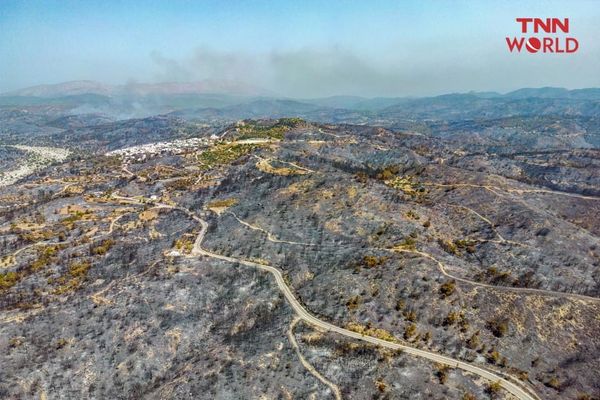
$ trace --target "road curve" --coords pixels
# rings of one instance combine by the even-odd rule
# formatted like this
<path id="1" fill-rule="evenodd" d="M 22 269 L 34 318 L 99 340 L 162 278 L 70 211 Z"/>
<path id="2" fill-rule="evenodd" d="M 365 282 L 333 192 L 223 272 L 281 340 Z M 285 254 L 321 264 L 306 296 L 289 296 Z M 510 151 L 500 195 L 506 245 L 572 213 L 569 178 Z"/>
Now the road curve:
<path id="1" fill-rule="evenodd" d="M 344 336 L 363 341 L 394 350 L 400 350 L 413 355 L 454 368 L 458 368 L 477 375 L 493 382 L 497 382 L 506 390 L 521 400 L 538 400 L 539 397 L 520 386 L 486 369 L 455 359 L 427 351 L 365 335 L 345 329 L 319 319 L 309 313 L 296 298 L 285 281 L 281 271 L 271 266 L 251 261 L 239 259 L 218 254 L 202 249 L 201 244 L 208 228 L 208 223 L 187 210 L 189 215 L 201 224 L 201 229 L 195 241 L 191 256 L 205 256 L 260 269 L 269 272 L 274 275 L 277 284 L 296 314 L 305 321 L 326 331 L 335 332 Z"/>
<path id="2" fill-rule="evenodd" d="M 388 341 L 351 331 L 321 320 L 310 314 L 296 298 L 286 283 L 282 274 L 277 268 L 264 264 L 222 255 L 202 249 L 201 244 L 206 234 L 208 227 L 208 223 L 193 212 L 183 207 L 175 206 L 159 203 L 154 203 L 154 207 L 182 211 L 202 226 L 196 238 L 190 256 L 205 256 L 260 269 L 269 272 L 274 275 L 277 284 L 294 311 L 301 319 L 315 326 L 330 332 L 335 332 L 344 336 L 363 341 L 394 350 L 401 350 L 409 354 L 424 358 L 453 368 L 457 368 L 475 374 L 492 382 L 497 382 L 506 390 L 521 400 L 541 400 L 531 389 L 525 389 L 524 385 L 515 383 L 487 369 L 429 351 L 411 347 L 403 344 Z M 125 200 L 136 201 L 120 196 L 112 196 Z"/>

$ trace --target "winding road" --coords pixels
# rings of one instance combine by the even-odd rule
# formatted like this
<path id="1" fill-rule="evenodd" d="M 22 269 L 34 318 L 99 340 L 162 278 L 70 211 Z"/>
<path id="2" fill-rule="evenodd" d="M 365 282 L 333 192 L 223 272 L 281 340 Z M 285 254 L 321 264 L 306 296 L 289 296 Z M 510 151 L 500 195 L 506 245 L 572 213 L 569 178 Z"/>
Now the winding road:
<path id="1" fill-rule="evenodd" d="M 343 328 L 321 320 L 309 313 L 293 294 L 290 288 L 286 283 L 280 270 L 269 265 L 222 255 L 203 249 L 201 245 L 208 228 L 208 223 L 187 209 L 187 214 L 201 224 L 201 229 L 195 241 L 191 254 L 193 256 L 204 256 L 260 269 L 271 273 L 275 278 L 278 287 L 299 318 L 312 325 L 330 332 L 334 332 L 344 336 L 394 350 L 401 350 L 406 353 L 427 359 L 431 361 L 446 365 L 452 368 L 457 368 L 475 374 L 492 382 L 497 382 L 506 390 L 521 400 L 539 400 L 538 396 L 522 385 L 512 381 L 486 369 L 449 357 L 437 354 L 430 351 L 424 350 L 362 334 Z M 168 208 L 181 209 L 177 207 L 166 206 Z"/>
<path id="2" fill-rule="evenodd" d="M 208 229 L 208 223 L 193 212 L 183 207 L 159 203 L 153 203 L 154 207 L 181 211 L 200 224 L 201 228 L 194 242 L 190 257 L 204 256 L 259 269 L 270 273 L 274 276 L 278 287 L 298 317 L 309 324 L 326 331 L 337 333 L 346 337 L 362 341 L 393 350 L 400 350 L 406 353 L 445 365 L 451 368 L 456 368 L 479 376 L 491 382 L 496 382 L 502 387 L 520 400 L 540 400 L 539 396 L 523 383 L 508 375 L 503 376 L 498 373 L 489 370 L 457 359 L 441 355 L 431 351 L 416 348 L 400 343 L 385 340 L 352 331 L 319 319 L 311 314 L 294 295 L 291 289 L 286 283 L 282 272 L 278 269 L 269 265 L 219 254 L 206 250 L 201 246 Z M 112 196 L 123 201 L 128 201 L 132 203 L 139 202 L 134 199 L 121 196 Z"/>

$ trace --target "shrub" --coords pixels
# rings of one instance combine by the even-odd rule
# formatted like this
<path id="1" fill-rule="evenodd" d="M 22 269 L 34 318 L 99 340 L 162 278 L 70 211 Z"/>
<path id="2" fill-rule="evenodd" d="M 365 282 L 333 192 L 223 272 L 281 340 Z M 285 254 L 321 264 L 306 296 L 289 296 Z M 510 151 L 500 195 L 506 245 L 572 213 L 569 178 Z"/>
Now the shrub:
<path id="1" fill-rule="evenodd" d="M 192 252 L 194 244 L 194 240 L 188 237 L 184 237 L 177 239 L 174 244 L 174 247 L 182 252 L 186 254 L 190 254 Z"/>
<path id="2" fill-rule="evenodd" d="M 387 384 L 384 382 L 382 378 L 380 378 L 375 382 L 377 389 L 381 392 L 385 392 L 387 388 Z"/>
<path id="3" fill-rule="evenodd" d="M 400 299 L 397 303 L 395 308 L 397 312 L 398 311 L 402 311 L 405 308 L 406 304 L 404 300 Z"/>
<path id="4" fill-rule="evenodd" d="M 517 376 L 520 380 L 524 381 L 528 381 L 529 380 L 529 376 L 527 371 L 519 370 L 517 370 Z"/>
<path id="5" fill-rule="evenodd" d="M 472 240 L 464 239 L 459 239 L 454 242 L 457 247 L 461 249 L 465 249 L 468 253 L 474 253 L 476 250 L 475 246 L 476 242 Z"/>
<path id="6" fill-rule="evenodd" d="M 407 320 L 411 322 L 415 322 L 417 318 L 416 312 L 412 311 L 405 311 L 403 314 L 403 315 Z"/>
<path id="7" fill-rule="evenodd" d="M 486 390 L 489 394 L 493 395 L 497 394 L 501 391 L 502 387 L 500 381 L 489 383 Z"/>
<path id="8" fill-rule="evenodd" d="M 407 340 L 414 336 L 416 334 L 417 330 L 416 324 L 412 323 L 405 328 L 404 337 Z"/>
<path id="9" fill-rule="evenodd" d="M 488 354 L 487 358 L 489 363 L 496 364 L 500 359 L 500 355 L 498 351 L 496 349 L 492 348 Z"/>
<path id="10" fill-rule="evenodd" d="M 500 319 L 496 318 L 496 319 L 489 321 L 488 322 L 487 326 L 490 331 L 497 337 L 501 337 L 505 336 L 508 332 L 509 327 L 508 322 L 508 320 L 504 319 Z"/>
<path id="11" fill-rule="evenodd" d="M 54 261 L 56 255 L 58 251 L 58 246 L 48 246 L 43 250 L 38 253 L 39 255 L 37 259 L 29 265 L 32 271 L 37 271 L 45 267 Z"/>
<path id="12" fill-rule="evenodd" d="M 447 297 L 453 294 L 455 291 L 456 284 L 454 280 L 450 280 L 452 281 L 448 281 L 441 285 L 440 290 L 440 291 L 443 296 L 443 297 Z"/>
<path id="13" fill-rule="evenodd" d="M 406 217 L 407 217 L 411 219 L 418 220 L 420 219 L 420 217 L 417 213 L 412 210 L 410 210 L 406 213 Z"/>
<path id="14" fill-rule="evenodd" d="M 351 322 L 347 325 L 347 329 L 358 333 L 364 335 L 372 336 L 384 340 L 391 342 L 398 342 L 396 338 L 389 332 L 383 329 L 374 328 L 369 325 L 365 326 L 352 322 Z"/>
<path id="15" fill-rule="evenodd" d="M 451 326 L 455 324 L 461 319 L 461 315 L 457 312 L 456 311 L 452 311 L 450 312 L 449 312 L 444 321 L 444 325 L 449 326 Z"/>
<path id="16" fill-rule="evenodd" d="M 550 377 L 545 383 L 545 385 L 556 390 L 559 390 L 561 385 L 559 380 L 557 377 L 553 376 L 554 377 Z"/>
<path id="17" fill-rule="evenodd" d="M 416 250 L 416 239 L 411 236 L 406 236 L 400 243 L 395 246 L 396 249 L 403 250 L 407 250 L 412 251 Z"/>
<path id="18" fill-rule="evenodd" d="M 422 340 L 427 343 L 428 342 L 431 340 L 432 336 L 431 332 L 429 331 L 427 331 L 423 337 L 423 339 Z"/>
<path id="19" fill-rule="evenodd" d="M 20 277 L 18 273 L 14 272 L 10 272 L 4 273 L 0 273 L 0 289 L 8 289 L 13 286 L 19 281 Z"/>
<path id="20" fill-rule="evenodd" d="M 106 239 L 101 242 L 101 244 L 95 247 L 92 247 L 91 252 L 92 255 L 102 255 L 106 254 L 115 243 L 116 242 L 112 239 Z"/>
<path id="21" fill-rule="evenodd" d="M 207 208 L 228 208 L 238 203 L 237 199 L 233 198 L 226 198 L 228 199 L 215 200 L 207 204 Z"/>
<path id="22" fill-rule="evenodd" d="M 366 255 L 363 259 L 363 265 L 369 268 L 373 268 L 377 266 L 381 265 L 385 262 L 387 258 L 382 256 L 383 257 L 379 257 L 370 255 Z"/>
<path id="23" fill-rule="evenodd" d="M 83 278 L 87 276 L 87 273 L 91 266 L 91 265 L 88 261 L 84 261 L 82 262 L 77 262 L 72 264 L 69 268 L 69 273 L 72 277 L 79 278 Z"/>
<path id="24" fill-rule="evenodd" d="M 442 248 L 445 251 L 450 254 L 459 255 L 460 255 L 460 252 L 458 251 L 458 247 L 452 242 L 448 240 L 440 239 L 438 239 L 438 243 Z"/>
<path id="25" fill-rule="evenodd" d="M 346 304 L 347 308 L 351 311 L 355 310 L 357 308 L 361 301 L 361 297 L 357 295 L 349 299 Z"/>
<path id="26" fill-rule="evenodd" d="M 477 331 L 476 332 L 472 334 L 472 336 L 468 339 L 467 344 L 467 346 L 471 349 L 475 349 L 479 347 L 480 345 L 480 339 L 479 335 L 480 333 L 481 332 Z"/>

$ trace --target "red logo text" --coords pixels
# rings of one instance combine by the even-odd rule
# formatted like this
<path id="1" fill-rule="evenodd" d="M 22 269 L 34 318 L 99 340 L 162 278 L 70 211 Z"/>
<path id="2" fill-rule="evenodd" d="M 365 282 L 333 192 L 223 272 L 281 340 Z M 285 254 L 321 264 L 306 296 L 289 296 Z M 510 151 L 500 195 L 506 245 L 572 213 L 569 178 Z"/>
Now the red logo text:
<path id="1" fill-rule="evenodd" d="M 551 18 L 516 18 L 516 21 L 522 33 L 528 36 L 515 37 L 506 37 L 506 42 L 510 52 L 520 52 L 523 50 L 530 53 L 575 53 L 579 48 L 579 43 L 577 39 L 564 34 L 569 34 L 569 19 Z"/>

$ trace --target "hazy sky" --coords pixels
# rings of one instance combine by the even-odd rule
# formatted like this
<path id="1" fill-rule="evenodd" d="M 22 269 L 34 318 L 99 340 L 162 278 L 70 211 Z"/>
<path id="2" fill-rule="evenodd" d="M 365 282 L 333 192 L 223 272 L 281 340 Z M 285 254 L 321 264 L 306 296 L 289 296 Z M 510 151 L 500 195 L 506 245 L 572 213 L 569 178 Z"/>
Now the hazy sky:
<path id="1" fill-rule="evenodd" d="M 459 91 L 482 90 L 509 91 L 520 87 L 559 86 L 571 88 L 600 87 L 600 1 L 482 1 L 462 2 L 440 1 L 226 1 L 68 1 L 22 1 L 0 0 L 0 92 L 38 84 L 87 79 L 116 84 L 130 82 L 193 81 L 205 79 L 225 79 L 245 82 L 286 96 L 305 97 L 344 94 L 371 96 L 428 95 Z M 580 41 L 580 50 L 575 54 L 510 54 L 505 43 L 505 36 L 521 34 L 515 17 L 570 17 L 572 35 Z"/>

